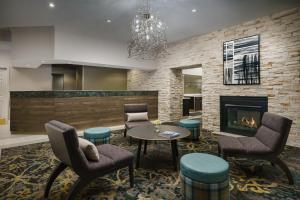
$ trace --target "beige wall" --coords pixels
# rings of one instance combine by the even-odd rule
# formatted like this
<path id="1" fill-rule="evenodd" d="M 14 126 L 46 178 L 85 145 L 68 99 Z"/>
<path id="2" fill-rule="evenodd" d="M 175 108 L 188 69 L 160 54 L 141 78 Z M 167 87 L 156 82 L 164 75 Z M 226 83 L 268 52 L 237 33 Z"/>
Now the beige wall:
<path id="1" fill-rule="evenodd" d="M 84 79 L 83 77 L 83 82 L 84 90 L 127 90 L 127 70 L 120 69 L 104 68 L 85 66 L 84 65 L 83 73 Z"/>
<path id="2" fill-rule="evenodd" d="M 72 63 L 81 65 L 105 66 L 109 67 L 110 66 L 118 68 L 132 68 L 153 69 L 155 66 L 155 61 L 149 60 L 140 60 L 128 58 L 127 46 L 127 42 L 120 42 L 112 39 L 100 33 L 101 32 L 88 29 L 84 29 L 80 26 L 78 27 L 59 25 L 57 26 L 46 26 L 12 27 L 9 28 L 11 35 L 7 34 L 4 30 L 0 32 L 1 40 L 5 39 L 10 41 L 12 46 L 12 63 L 14 67 L 36 68 L 45 63 Z"/>
<path id="3" fill-rule="evenodd" d="M 27 91 L 52 90 L 52 65 L 43 65 L 40 67 L 35 69 L 27 68 L 19 68 L 11 67 L 10 72 L 10 91 Z M 84 66 L 83 79 L 84 90 L 127 90 L 127 70 L 119 69 L 106 68 L 92 67 L 88 67 Z M 72 70 L 68 71 L 64 70 L 65 77 L 64 84 L 66 90 L 73 90 L 76 85 L 76 70 Z M 60 71 L 54 71 L 57 72 L 62 72 Z"/>
<path id="4" fill-rule="evenodd" d="M 3 67 L 9 67 L 11 66 L 11 62 L 10 51 L 6 50 L 1 50 L 0 48 L 0 66 Z"/>
<path id="5" fill-rule="evenodd" d="M 13 91 L 27 91 L 52 90 L 52 82 L 51 69 L 51 65 L 42 65 L 42 66 L 36 69 L 24 68 L 19 68 L 11 67 L 10 70 L 10 90 Z"/>
<path id="6" fill-rule="evenodd" d="M 38 68 L 29 68 L 41 65 L 31 61 L 50 59 L 53 58 L 53 45 L 51 46 L 54 42 L 53 34 L 54 30 L 53 27 L 23 27 L 21 28 L 11 28 L 11 37 L 12 41 L 9 45 L 9 52 L 6 56 L 10 58 L 10 71 L 9 83 L 11 91 L 20 91 L 31 90 L 35 91 L 44 90 L 51 90 L 52 88 L 51 65 L 42 65 Z M 18 68 L 19 64 L 23 67 L 26 62 L 26 68 Z"/>
<path id="7" fill-rule="evenodd" d="M 29 67 L 34 68 L 39 67 L 42 61 L 54 59 L 54 27 L 16 27 L 11 29 L 12 58 L 12 63 L 14 67 Z"/>
<path id="8" fill-rule="evenodd" d="M 159 73 L 155 72 L 150 73 L 133 70 L 129 71 L 128 88 L 141 89 L 159 88 L 159 108 L 164 108 L 168 119 L 180 118 L 181 112 L 182 92 L 182 78 L 179 74 L 170 76 L 171 68 L 198 64 L 202 64 L 203 71 L 202 82 L 203 108 L 203 128 L 209 129 L 218 132 L 220 128 L 219 103 L 220 95 L 262 96 L 268 96 L 269 102 L 269 111 L 288 117 L 294 120 L 291 131 L 292 134 L 300 135 L 300 56 L 299 52 L 300 46 L 300 8 L 285 11 L 269 16 L 264 17 L 203 35 L 193 37 L 170 45 L 168 50 L 170 55 L 158 61 L 158 68 Z M 223 42 L 248 36 L 254 35 L 259 33 L 260 37 L 261 85 L 229 86 L 223 85 Z M 164 116 L 159 109 L 160 116 Z"/>
<path id="9" fill-rule="evenodd" d="M 65 60 L 77 62 L 86 63 L 85 65 L 89 65 L 88 63 L 94 64 L 98 66 L 112 66 L 129 68 L 152 69 L 155 67 L 155 61 L 149 60 L 140 60 L 136 59 L 128 58 L 128 54 L 127 47 L 128 45 L 126 41 L 122 42 L 116 40 L 109 37 L 98 31 L 93 30 L 88 28 L 83 30 L 82 26 L 78 27 L 73 27 L 69 24 L 68 26 L 55 26 L 54 45 L 54 58 L 58 60 Z"/>

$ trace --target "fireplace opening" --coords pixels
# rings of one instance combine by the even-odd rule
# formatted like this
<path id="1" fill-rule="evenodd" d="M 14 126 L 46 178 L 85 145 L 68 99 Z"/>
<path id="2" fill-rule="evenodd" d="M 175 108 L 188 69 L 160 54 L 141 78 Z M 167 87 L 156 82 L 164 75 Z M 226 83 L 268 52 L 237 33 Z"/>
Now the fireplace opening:
<path id="1" fill-rule="evenodd" d="M 267 111 L 267 97 L 247 97 L 235 96 L 237 97 L 231 96 L 221 96 L 220 101 L 221 109 L 220 107 L 221 114 L 220 112 L 221 122 L 220 127 L 221 131 L 225 132 L 232 133 L 249 136 L 253 136 L 260 125 L 263 113 Z"/>

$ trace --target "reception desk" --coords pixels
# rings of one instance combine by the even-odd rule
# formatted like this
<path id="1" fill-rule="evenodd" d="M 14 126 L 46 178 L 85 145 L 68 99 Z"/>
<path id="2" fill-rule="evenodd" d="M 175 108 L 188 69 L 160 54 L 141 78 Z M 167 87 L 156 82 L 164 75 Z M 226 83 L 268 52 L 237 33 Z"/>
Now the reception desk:
<path id="1" fill-rule="evenodd" d="M 158 116 L 158 91 L 14 91 L 10 93 L 11 101 L 10 109 L 11 107 L 10 120 L 12 133 L 44 133 L 44 124 L 51 120 L 58 120 L 70 124 L 78 129 L 82 129 L 97 126 L 106 126 L 119 125 L 123 124 L 124 109 L 122 105 L 130 103 L 147 103 L 149 111 L 149 119 L 156 119 Z"/>

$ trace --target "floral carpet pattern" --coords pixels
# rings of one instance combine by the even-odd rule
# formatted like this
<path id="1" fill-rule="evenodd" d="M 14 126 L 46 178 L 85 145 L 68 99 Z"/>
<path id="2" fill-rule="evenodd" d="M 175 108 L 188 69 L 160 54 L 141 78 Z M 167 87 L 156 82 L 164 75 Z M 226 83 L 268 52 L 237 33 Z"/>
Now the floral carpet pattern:
<path id="1" fill-rule="evenodd" d="M 101 199 L 105 200 L 118 199 L 138 200 L 175 199 L 182 199 L 180 192 L 180 181 L 178 171 L 173 170 L 171 155 L 170 144 L 166 142 L 149 143 L 147 154 L 142 156 L 140 168 L 135 170 L 135 187 L 129 188 L 128 172 L 127 169 L 122 169 L 116 172 L 97 179 L 89 185 L 78 195 L 78 199 Z M 283 160 L 285 161 L 291 170 L 295 181 L 295 186 L 288 185 L 287 179 L 285 175 L 278 167 L 274 167 L 269 163 L 263 161 L 236 159 L 229 159 L 230 165 L 230 189 L 231 199 L 236 200 L 246 200 L 250 199 L 261 200 L 266 199 L 270 200 L 279 199 L 300 199 L 300 149 L 287 146 L 282 155 Z M 2 150 L 2 157 L 0 161 L 0 199 L 10 200 L 11 199 L 43 199 L 43 192 L 47 179 L 57 163 L 57 160 L 53 154 L 49 143 L 41 143 Z M 179 154 L 182 155 L 193 152 L 204 152 L 213 154 L 217 154 L 217 149 L 216 136 L 208 132 L 203 132 L 199 141 L 180 140 L 178 144 Z M 67 169 L 60 175 L 54 183 L 50 192 L 49 199 L 57 200 L 64 199 L 69 189 L 78 176 L 69 169 Z M 124 138 L 121 131 L 116 131 L 112 134 L 111 143 L 117 145 L 135 153 L 138 145 L 134 142 L 130 146 L 128 138 Z"/>

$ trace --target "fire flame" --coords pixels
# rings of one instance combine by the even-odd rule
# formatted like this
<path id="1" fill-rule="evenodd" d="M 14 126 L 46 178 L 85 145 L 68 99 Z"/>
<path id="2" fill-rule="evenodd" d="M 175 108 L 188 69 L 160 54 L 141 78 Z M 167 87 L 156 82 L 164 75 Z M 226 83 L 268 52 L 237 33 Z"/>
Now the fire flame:
<path id="1" fill-rule="evenodd" d="M 243 117 L 241 120 L 241 125 L 252 128 L 257 128 L 258 127 L 256 122 L 253 117 L 250 119 L 245 118 L 247 117 Z"/>

